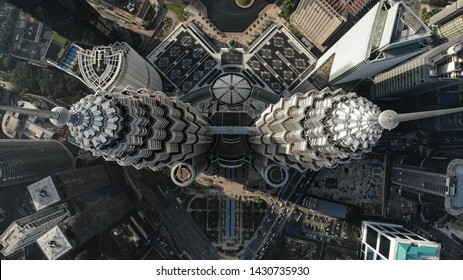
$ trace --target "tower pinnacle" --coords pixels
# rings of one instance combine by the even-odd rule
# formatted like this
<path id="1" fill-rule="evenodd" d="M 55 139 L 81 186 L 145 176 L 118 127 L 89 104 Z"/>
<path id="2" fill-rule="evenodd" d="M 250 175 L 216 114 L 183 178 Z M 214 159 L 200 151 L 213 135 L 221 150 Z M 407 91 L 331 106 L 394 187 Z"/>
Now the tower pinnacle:
<path id="1" fill-rule="evenodd" d="M 463 106 L 458 108 L 444 109 L 438 110 L 418 112 L 399 114 L 394 111 L 390 110 L 383 111 L 379 116 L 378 121 L 382 128 L 390 130 L 396 127 L 401 122 L 403 122 L 415 120 L 427 118 L 459 112 L 463 112 Z"/>

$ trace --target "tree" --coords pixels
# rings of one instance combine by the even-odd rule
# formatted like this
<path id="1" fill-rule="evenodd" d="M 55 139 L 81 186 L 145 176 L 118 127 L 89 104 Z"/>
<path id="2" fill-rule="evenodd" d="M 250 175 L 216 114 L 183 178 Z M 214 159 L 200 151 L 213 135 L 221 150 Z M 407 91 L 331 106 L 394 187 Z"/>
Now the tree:
<path id="1" fill-rule="evenodd" d="M 3 56 L 2 63 L 3 69 L 7 70 L 11 70 L 12 69 L 16 66 L 17 62 L 18 61 L 14 58 L 8 55 L 4 55 L 6 56 Z"/>

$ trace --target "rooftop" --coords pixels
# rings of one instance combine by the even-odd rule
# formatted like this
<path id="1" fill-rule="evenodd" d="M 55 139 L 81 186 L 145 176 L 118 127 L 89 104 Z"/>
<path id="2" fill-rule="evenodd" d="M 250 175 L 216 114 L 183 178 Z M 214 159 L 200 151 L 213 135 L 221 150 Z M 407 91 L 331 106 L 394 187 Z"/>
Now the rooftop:
<path id="1" fill-rule="evenodd" d="M 224 73 L 238 73 L 232 77 L 242 76 L 253 88 L 252 95 L 259 95 L 259 91 L 264 90 L 268 96 L 274 93 L 280 95 L 294 87 L 309 73 L 311 68 L 316 63 L 316 58 L 284 27 L 271 26 L 254 42 L 248 51 L 242 49 L 226 48 L 219 49 L 204 37 L 200 30 L 194 24 L 186 26 L 181 25 L 158 46 L 147 58 L 165 77 L 177 90 L 176 94 L 182 97 L 211 86 Z M 207 91 L 201 91 L 205 98 L 209 95 Z M 196 94 L 195 101 L 201 99 Z"/>
<path id="2" fill-rule="evenodd" d="M 398 244 L 396 258 L 398 260 L 411 260 L 430 259 L 439 258 L 440 253 L 440 249 L 438 245 L 432 246 L 418 246 L 411 243 L 407 243 L 399 242 Z"/>
<path id="3" fill-rule="evenodd" d="M 181 92 L 187 93 L 192 89 L 202 80 L 218 67 L 218 63 L 211 55 L 211 51 L 208 46 L 204 43 L 192 29 L 181 25 L 168 37 L 151 53 L 147 57 L 148 61 L 158 69 L 165 77 L 172 84 Z"/>
<path id="4" fill-rule="evenodd" d="M 56 226 L 36 240 L 37 243 L 45 255 L 49 260 L 55 260 L 59 258 L 72 249 L 72 246 L 64 235 L 60 228 Z"/>
<path id="5" fill-rule="evenodd" d="M 452 19 L 456 16 L 460 14 L 463 14 L 463 0 L 458 0 L 456 1 L 450 5 L 449 5 L 433 16 L 429 19 L 429 24 L 432 25 L 440 25 Z"/>
<path id="6" fill-rule="evenodd" d="M 220 103 L 227 104 L 239 104 L 245 101 L 250 97 L 252 88 L 248 80 L 242 76 L 237 74 L 228 74 L 218 78 L 214 83 L 211 88 L 212 94 Z"/>
<path id="7" fill-rule="evenodd" d="M 61 200 L 51 176 L 49 176 L 32 184 L 27 187 L 32 199 L 35 209 L 38 211 L 42 209 L 60 201 Z"/>
<path id="8" fill-rule="evenodd" d="M 284 27 L 277 28 L 275 25 L 262 40 L 250 50 L 251 57 L 246 61 L 247 66 L 259 77 L 263 80 L 266 85 L 276 93 L 281 93 L 285 90 L 296 84 L 303 74 L 308 74 L 308 70 L 316 61 L 315 57 Z"/>
<path id="9" fill-rule="evenodd" d="M 402 2 L 397 2 L 395 5 L 388 9 L 384 6 L 383 1 L 380 1 L 334 45 L 320 57 L 312 74 L 324 67 L 325 63 L 329 62 L 333 64 L 328 72 L 330 82 L 342 83 L 365 77 L 360 77 L 363 75 L 373 75 L 381 71 L 381 67 L 392 66 L 412 55 L 416 55 L 422 52 L 422 45 L 419 41 L 430 36 L 432 31 Z M 368 64 L 372 69 L 366 73 L 362 73 L 359 69 Z M 372 61 L 381 61 L 385 66 L 371 64 Z M 357 47 L 353 49 L 350 46 L 354 41 Z M 404 59 L 396 61 L 399 56 Z M 357 74 L 351 74 L 357 71 Z"/>

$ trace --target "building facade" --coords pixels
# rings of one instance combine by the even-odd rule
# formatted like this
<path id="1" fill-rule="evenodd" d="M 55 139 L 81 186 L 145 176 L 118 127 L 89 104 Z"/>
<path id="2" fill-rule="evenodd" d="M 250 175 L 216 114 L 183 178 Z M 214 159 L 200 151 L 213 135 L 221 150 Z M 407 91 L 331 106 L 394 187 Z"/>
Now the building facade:
<path id="1" fill-rule="evenodd" d="M 207 166 L 207 154 L 214 139 L 206 134 L 207 120 L 192 107 L 183 103 L 176 98 L 168 98 L 163 92 L 150 92 L 145 89 L 135 90 L 130 87 L 120 92 L 115 91 L 105 94 L 87 96 L 72 106 L 69 126 L 72 134 L 83 149 L 92 151 L 95 156 L 103 156 L 106 160 L 115 161 L 120 165 L 125 166 L 131 165 L 138 169 L 148 167 L 154 170 L 167 166 L 176 168 L 171 168 L 176 184 L 191 183 Z"/>
<path id="2" fill-rule="evenodd" d="M 49 208 L 48 208 L 28 216 L 15 221 L 6 229 L 0 237 L 0 243 L 3 247 L 1 252 L 5 257 L 24 247 L 36 241 L 40 237 L 66 218 L 70 216 L 70 213 L 64 204 L 62 204 Z"/>
<path id="3" fill-rule="evenodd" d="M 437 243 L 428 240 L 406 229 L 401 225 L 363 221 L 362 226 L 361 238 L 362 242 L 360 259 L 365 260 L 438 260 L 440 257 L 441 244 Z"/>
<path id="4" fill-rule="evenodd" d="M 108 175 L 104 165 L 98 165 L 61 172 L 55 173 L 28 186 L 28 190 L 35 208 L 38 211 L 51 205 L 61 202 L 70 200 L 101 189 L 110 186 L 112 182 Z"/>
<path id="5" fill-rule="evenodd" d="M 269 178 L 272 173 L 274 178 L 283 183 L 287 171 L 278 173 L 278 170 L 282 171 L 286 168 L 269 168 L 274 164 L 292 167 L 300 171 L 309 169 L 316 170 L 325 167 L 333 167 L 339 163 L 349 162 L 351 158 L 359 158 L 362 153 L 370 151 L 379 139 L 383 130 L 377 121 L 380 114 L 379 108 L 366 99 L 358 96 L 354 93 L 345 93 L 339 90 L 335 92 L 327 91 L 320 92 L 314 91 L 303 94 L 296 94 L 289 98 L 282 99 L 277 103 L 268 107 L 256 122 L 257 135 L 249 139 L 256 154 L 254 166 L 264 178 Z"/>
<path id="6" fill-rule="evenodd" d="M 123 41 L 119 34 L 113 28 L 112 23 L 102 18 L 98 12 L 85 0 L 41 0 L 37 1 L 33 0 L 7 0 L 11 3 L 41 22 L 47 25 L 55 31 L 73 41 L 77 41 L 90 44 L 103 44 L 114 43 L 118 41 Z"/>
<path id="7" fill-rule="evenodd" d="M 432 32 L 410 8 L 400 1 L 391 6 L 385 1 L 381 1 L 364 16 L 341 38 L 319 58 L 315 67 L 309 76 L 321 89 L 328 86 L 363 80 L 415 56 L 425 51 L 428 40 Z M 351 48 L 352 44 L 356 44 L 357 48 Z"/>
<path id="8" fill-rule="evenodd" d="M 298 30 L 303 35 L 320 50 L 323 51 L 326 49 L 325 42 L 342 24 L 346 22 L 347 18 L 344 17 L 328 3 L 324 0 L 302 0 L 295 11 L 291 16 L 290 23 L 295 26 Z"/>
<path id="9" fill-rule="evenodd" d="M 41 179 L 53 173 L 70 169 L 74 167 L 75 163 L 75 159 L 71 152 L 60 142 L 52 140 L 2 140 L 0 142 L 0 187 L 29 182 Z"/>
<path id="10" fill-rule="evenodd" d="M 456 216 L 463 214 L 463 160 L 443 157 L 425 158 L 419 158 L 411 156 L 400 156 L 393 161 L 391 176 L 391 182 L 399 187 L 401 195 L 420 204 L 433 206 L 444 209 L 450 214 Z"/>
<path id="11" fill-rule="evenodd" d="M 463 73 L 461 65 L 463 58 L 463 35 L 456 39 L 443 44 L 413 59 L 390 70 L 375 76 L 371 90 L 372 99 L 385 99 L 399 96 L 424 93 L 438 90 L 441 88 L 457 85 L 463 81 Z"/>
<path id="12" fill-rule="evenodd" d="M 109 90 L 113 88 L 123 89 L 129 85 L 135 88 L 146 88 L 152 92 L 160 91 L 164 90 L 161 78 L 157 71 L 148 62 L 126 43 L 117 43 L 109 46 L 100 46 L 96 47 L 91 50 L 80 50 L 77 55 L 78 57 L 79 69 L 84 82 L 94 91 Z"/>

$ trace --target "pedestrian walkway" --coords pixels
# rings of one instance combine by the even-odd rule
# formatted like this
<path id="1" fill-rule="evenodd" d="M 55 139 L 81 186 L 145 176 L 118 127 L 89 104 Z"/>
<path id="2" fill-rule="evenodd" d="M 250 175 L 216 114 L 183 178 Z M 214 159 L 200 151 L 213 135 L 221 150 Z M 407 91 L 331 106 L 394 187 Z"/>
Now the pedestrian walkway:
<path id="1" fill-rule="evenodd" d="M 230 39 L 233 39 L 241 44 L 246 49 L 270 24 L 274 23 L 278 26 L 285 25 L 290 25 L 285 19 L 281 17 L 281 11 L 276 4 L 269 4 L 260 12 L 258 17 L 245 31 L 237 33 L 233 32 L 221 32 L 207 17 L 207 8 L 199 1 L 189 1 L 189 5 L 185 6 L 183 1 L 177 0 L 170 0 L 165 3 L 173 3 L 183 7 L 188 14 L 187 18 L 184 23 L 186 25 L 193 23 L 197 25 L 200 29 L 220 47 L 225 47 L 227 43 Z M 182 24 L 175 16 L 174 20 L 172 30 L 179 24 Z M 168 16 L 172 15 L 170 12 Z"/>

